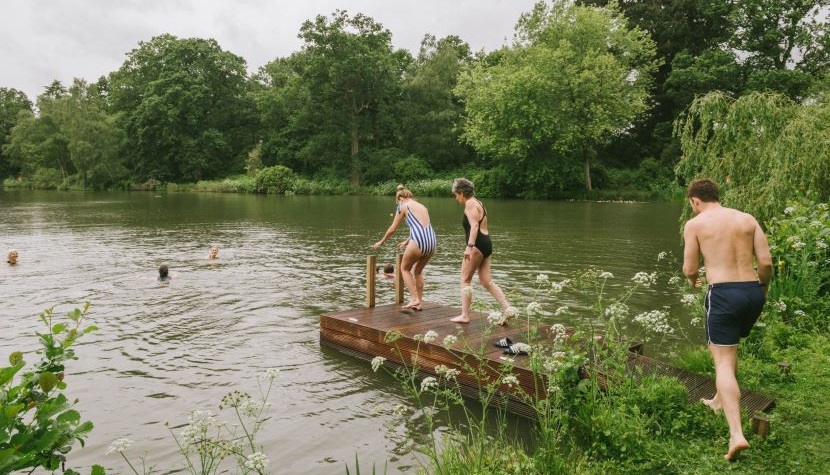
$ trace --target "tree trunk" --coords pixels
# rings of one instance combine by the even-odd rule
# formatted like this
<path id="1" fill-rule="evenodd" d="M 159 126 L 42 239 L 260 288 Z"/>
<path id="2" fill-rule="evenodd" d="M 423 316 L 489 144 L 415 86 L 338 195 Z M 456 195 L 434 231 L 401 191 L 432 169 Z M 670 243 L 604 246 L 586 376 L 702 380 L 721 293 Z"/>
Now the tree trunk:
<path id="1" fill-rule="evenodd" d="M 358 128 L 357 117 L 353 117 L 351 129 L 351 152 L 350 156 L 351 166 L 351 185 L 356 188 L 360 183 L 360 171 L 358 154 L 359 150 L 358 143 Z"/>
<path id="2" fill-rule="evenodd" d="M 585 187 L 587 191 L 592 191 L 591 175 L 590 170 L 590 154 L 585 152 L 585 161 L 584 168 L 585 176 L 584 174 L 585 183 Z"/>

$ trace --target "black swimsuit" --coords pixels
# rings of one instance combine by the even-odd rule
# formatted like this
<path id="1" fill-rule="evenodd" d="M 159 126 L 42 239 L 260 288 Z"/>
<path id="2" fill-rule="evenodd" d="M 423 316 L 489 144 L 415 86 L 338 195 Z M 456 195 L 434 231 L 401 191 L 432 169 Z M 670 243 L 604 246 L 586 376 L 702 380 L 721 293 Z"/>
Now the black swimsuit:
<path id="1" fill-rule="evenodd" d="M 477 234 L 475 242 L 475 247 L 479 249 L 485 259 L 492 255 L 493 249 L 491 240 L 488 234 L 484 234 L 480 230 Z M 467 217 L 466 213 L 464 213 L 462 223 L 462 225 L 465 231 L 465 242 L 469 244 L 469 237 L 471 229 L 471 225 Z M 483 216 L 479 222 L 479 227 L 485 216 L 487 216 L 486 209 L 480 201 L 476 199 L 482 207 L 484 213 Z"/>

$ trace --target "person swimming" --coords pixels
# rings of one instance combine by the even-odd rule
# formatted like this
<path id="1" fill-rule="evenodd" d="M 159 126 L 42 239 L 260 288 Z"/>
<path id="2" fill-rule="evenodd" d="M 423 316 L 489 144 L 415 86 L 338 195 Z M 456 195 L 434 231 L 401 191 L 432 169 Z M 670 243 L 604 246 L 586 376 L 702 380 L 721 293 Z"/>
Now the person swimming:
<path id="1" fill-rule="evenodd" d="M 169 275 L 169 269 L 167 265 L 164 264 L 160 266 L 158 270 L 159 274 L 157 280 L 159 282 L 168 282 L 172 280 L 172 276 Z"/>
<path id="2" fill-rule="evenodd" d="M 8 252 L 7 259 L 7 263 L 11 265 L 15 265 L 17 264 L 18 256 L 18 252 L 16 249 L 12 249 Z"/>
<path id="3" fill-rule="evenodd" d="M 219 248 L 216 246 L 212 246 L 209 250 L 208 259 L 216 259 L 218 258 Z"/>

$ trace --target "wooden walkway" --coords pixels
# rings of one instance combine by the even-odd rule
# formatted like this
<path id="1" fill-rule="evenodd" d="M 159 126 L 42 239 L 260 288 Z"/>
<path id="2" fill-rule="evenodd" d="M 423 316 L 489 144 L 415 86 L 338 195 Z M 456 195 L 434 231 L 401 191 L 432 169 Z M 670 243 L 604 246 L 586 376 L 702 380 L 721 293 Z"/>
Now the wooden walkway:
<path id="1" fill-rule="evenodd" d="M 477 400 L 479 395 L 479 381 L 469 374 L 470 369 L 495 378 L 500 374 L 498 369 L 502 363 L 503 349 L 493 346 L 496 340 L 507 337 L 517 343 L 528 330 L 522 323 L 514 320 L 506 327 L 497 327 L 488 335 L 485 322 L 487 316 L 475 311 L 470 324 L 456 324 L 448 321 L 452 317 L 460 314 L 460 309 L 426 302 L 422 311 L 402 310 L 400 303 L 345 311 L 320 315 L 320 340 L 322 345 L 335 348 L 342 352 L 368 361 L 379 355 L 386 358 L 386 366 L 404 366 L 412 368 L 417 356 L 417 366 L 421 377 L 436 375 L 436 366 L 441 365 L 460 370 L 458 378 L 463 395 Z M 629 351 L 628 369 L 639 377 L 658 375 L 674 377 L 687 387 L 689 402 L 697 402 L 701 397 L 711 398 L 715 392 L 714 379 L 676 368 L 640 354 L 635 351 Z M 529 356 L 514 356 L 513 373 L 519 381 L 522 390 L 507 389 L 498 395 L 509 411 L 527 417 L 534 417 L 534 411 L 522 394 L 544 397 L 545 384 L 529 369 Z M 775 401 L 767 396 L 744 390 L 740 406 L 751 415 L 774 407 Z M 422 335 L 431 330 L 439 334 L 435 342 L 427 343 L 415 339 L 415 335 Z M 443 347 L 443 340 L 448 335 L 456 335 L 459 341 L 450 349 Z M 394 343 L 385 343 L 386 334 L 393 331 L 401 332 L 402 337 Z M 539 336 L 544 339 L 550 325 L 538 324 Z"/>

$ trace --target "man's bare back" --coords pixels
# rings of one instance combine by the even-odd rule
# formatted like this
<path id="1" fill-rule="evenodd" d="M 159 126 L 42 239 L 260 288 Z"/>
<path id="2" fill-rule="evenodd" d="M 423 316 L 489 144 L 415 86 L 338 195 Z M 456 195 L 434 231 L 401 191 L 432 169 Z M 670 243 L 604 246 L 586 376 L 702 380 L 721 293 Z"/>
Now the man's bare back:
<path id="1" fill-rule="evenodd" d="M 748 214 L 734 209 L 724 207 L 716 203 L 700 203 L 697 208 L 702 208 L 696 217 L 687 222 L 684 231 L 684 239 L 687 244 L 684 262 L 684 273 L 689 277 L 697 274 L 697 255 L 702 253 L 708 283 L 735 282 L 750 281 L 759 279 L 763 282 L 769 281 L 769 275 L 756 274 L 755 261 L 762 262 L 771 261 L 765 236 L 755 218 Z M 763 272 L 764 267 L 759 265 L 759 271 Z"/>

